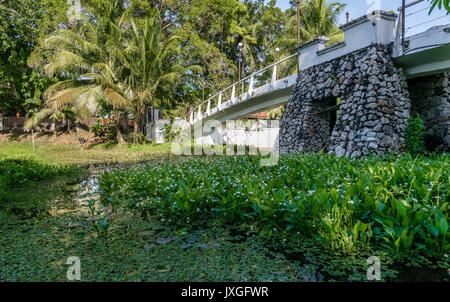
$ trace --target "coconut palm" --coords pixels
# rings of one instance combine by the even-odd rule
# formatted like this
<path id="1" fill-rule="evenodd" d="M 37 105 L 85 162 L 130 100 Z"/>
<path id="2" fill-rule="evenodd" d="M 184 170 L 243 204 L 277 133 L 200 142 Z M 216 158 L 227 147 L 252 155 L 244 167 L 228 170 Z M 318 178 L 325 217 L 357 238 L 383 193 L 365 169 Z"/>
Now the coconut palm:
<path id="1" fill-rule="evenodd" d="M 47 107 L 44 107 L 39 110 L 33 110 L 28 112 L 27 115 L 28 118 L 25 124 L 25 129 L 29 130 L 37 126 L 41 122 L 46 119 L 49 119 L 54 125 L 56 121 L 61 121 L 67 127 L 67 131 L 70 132 L 72 122 L 76 120 L 77 116 L 76 112 L 72 106 L 66 106 L 55 110 Z"/>
<path id="2" fill-rule="evenodd" d="M 176 56 L 180 48 L 176 43 L 179 38 L 175 36 L 165 39 L 160 24 L 156 15 L 151 15 L 143 19 L 136 19 L 130 11 L 125 13 L 119 26 L 122 30 L 120 36 L 117 40 L 113 40 L 107 46 L 111 57 L 117 60 L 122 65 L 121 76 L 121 91 L 114 89 L 107 89 L 106 94 L 107 98 L 118 103 L 126 103 L 128 109 L 134 117 L 134 141 L 136 142 L 138 133 L 141 126 L 146 106 L 155 106 L 158 99 L 158 93 L 163 84 L 172 83 L 181 78 L 188 70 L 192 71 L 201 72 L 201 69 L 197 66 L 184 67 L 176 62 Z"/>
<path id="3" fill-rule="evenodd" d="M 338 19 L 344 8 L 346 5 L 336 1 L 318 0 L 306 0 L 301 2 L 300 7 L 300 12 L 301 28 L 300 28 L 302 43 L 310 41 L 320 36 L 326 36 L 330 38 L 329 45 L 343 41 L 344 35 L 342 31 L 340 31 L 337 25 Z M 285 31 L 279 40 L 278 44 L 281 49 L 288 49 L 291 53 L 296 47 L 298 42 L 297 39 L 297 18 L 295 10 L 289 10 L 290 15 L 287 22 Z"/>
<path id="4" fill-rule="evenodd" d="M 70 79 L 61 81 L 49 87 L 45 94 L 47 107 L 55 109 L 71 104 L 80 116 L 86 117 L 94 114 L 99 106 L 100 100 L 104 99 L 116 109 L 120 107 L 127 109 L 132 115 L 134 119 L 134 142 L 137 143 L 137 136 L 140 131 L 146 106 L 155 104 L 157 98 L 158 90 L 163 83 L 172 82 L 181 77 L 188 69 L 176 63 L 176 43 L 176 37 L 164 40 L 161 27 L 155 14 L 142 19 L 135 16 L 131 10 L 118 14 L 121 9 L 120 0 L 112 3 L 106 14 L 95 13 L 93 18 L 84 17 L 82 22 L 76 30 L 66 29 L 60 30 L 44 42 L 46 46 L 54 51 L 44 70 L 51 75 L 57 73 Z"/>
<path id="5" fill-rule="evenodd" d="M 118 67 L 117 62 L 113 60 L 107 51 L 106 45 L 113 35 L 117 35 L 117 26 L 113 23 L 117 20 L 116 11 L 118 2 L 112 2 L 107 12 L 101 16 L 93 18 L 83 17 L 83 21 L 74 28 L 61 29 L 45 40 L 44 44 L 52 53 L 44 70 L 47 74 L 53 76 L 57 74 L 64 79 L 49 87 L 45 92 L 43 96 L 46 102 L 46 109 L 36 117 L 43 117 L 50 111 L 55 112 L 69 105 L 73 107 L 78 116 L 85 118 L 92 116 L 98 111 L 100 100 L 105 100 L 116 108 L 127 106 L 126 99 L 108 98 L 108 92 L 112 90 L 121 92 L 120 83 L 117 76 Z M 123 143 L 124 141 L 120 131 L 116 131 L 118 143 Z"/>

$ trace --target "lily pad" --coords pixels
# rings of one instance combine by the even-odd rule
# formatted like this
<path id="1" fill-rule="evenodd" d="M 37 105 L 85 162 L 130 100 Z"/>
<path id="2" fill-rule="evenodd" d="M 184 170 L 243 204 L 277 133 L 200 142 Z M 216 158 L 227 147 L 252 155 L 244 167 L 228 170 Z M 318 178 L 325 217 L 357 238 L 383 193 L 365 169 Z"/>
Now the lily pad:
<path id="1" fill-rule="evenodd" d="M 145 237 L 153 236 L 154 234 L 154 232 L 152 231 L 141 231 L 143 232 L 139 232 L 138 235 Z"/>
<path id="2" fill-rule="evenodd" d="M 198 247 L 199 247 L 203 249 L 206 249 L 210 246 L 208 245 L 209 244 L 199 243 L 195 245 Z"/>
<path id="3" fill-rule="evenodd" d="M 181 246 L 182 249 L 186 249 L 192 247 L 192 244 L 190 243 L 182 243 Z"/>
<path id="4" fill-rule="evenodd" d="M 163 237 L 159 238 L 155 241 L 159 244 L 167 244 L 171 242 L 172 241 L 173 241 L 172 237 L 162 238 Z"/>
<path id="5" fill-rule="evenodd" d="M 146 249 L 152 249 L 157 246 L 154 244 L 145 244 L 144 247 Z"/>

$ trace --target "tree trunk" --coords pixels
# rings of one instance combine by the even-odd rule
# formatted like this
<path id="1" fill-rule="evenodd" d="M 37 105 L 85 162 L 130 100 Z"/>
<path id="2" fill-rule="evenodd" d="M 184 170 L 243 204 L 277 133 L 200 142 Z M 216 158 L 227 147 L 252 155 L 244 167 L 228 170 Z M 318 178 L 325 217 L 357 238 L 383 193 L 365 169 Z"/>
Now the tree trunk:
<path id="1" fill-rule="evenodd" d="M 53 120 L 51 126 L 51 130 L 53 133 L 54 138 L 56 139 L 56 124 L 55 120 Z"/>
<path id="2" fill-rule="evenodd" d="M 67 120 L 67 130 L 68 134 L 71 134 L 71 122 L 70 118 L 68 119 Z"/>
<path id="3" fill-rule="evenodd" d="M 121 132 L 119 122 L 120 124 L 120 120 L 118 115 L 116 111 L 115 113 L 115 125 L 116 135 L 117 141 L 119 145 L 125 144 L 126 142 L 123 137 Z"/>
<path id="4" fill-rule="evenodd" d="M 135 144 L 137 144 L 137 140 L 138 134 L 143 133 L 143 123 L 145 123 L 145 107 L 141 107 L 141 108 L 137 110 L 137 114 L 135 114 L 134 119 L 134 128 L 133 133 L 134 139 L 133 137 L 134 143 Z"/>
<path id="5" fill-rule="evenodd" d="M 145 134 L 146 134 L 146 123 L 145 110 L 144 108 L 141 112 L 140 117 L 140 133 Z"/>
<path id="6" fill-rule="evenodd" d="M 137 136 L 139 131 L 139 127 L 140 123 L 139 124 L 139 119 L 138 115 L 136 116 L 135 117 L 134 121 L 133 138 L 133 143 L 136 144 L 137 144 Z"/>

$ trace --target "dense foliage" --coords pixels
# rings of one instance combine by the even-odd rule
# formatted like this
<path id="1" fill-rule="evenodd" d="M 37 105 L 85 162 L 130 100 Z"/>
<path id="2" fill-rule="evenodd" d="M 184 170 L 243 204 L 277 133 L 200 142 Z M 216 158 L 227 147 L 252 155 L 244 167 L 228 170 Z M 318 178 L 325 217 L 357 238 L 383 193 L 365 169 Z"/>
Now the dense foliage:
<path id="1" fill-rule="evenodd" d="M 67 6 L 65 0 L 16 0 L 12 1 L 0 1 L 0 112 L 15 115 L 17 111 L 23 115 L 29 108 L 27 103 L 39 101 L 43 92 L 53 80 L 43 76 L 39 68 L 33 69 L 29 62 L 32 57 L 33 52 L 38 46 L 39 42 L 56 28 L 60 22 L 64 22 L 66 18 Z"/>
<path id="2" fill-rule="evenodd" d="M 362 246 L 376 246 L 394 255 L 399 255 L 411 249 L 423 251 L 440 257 L 449 250 L 448 233 L 448 223 L 450 192 L 449 157 L 445 156 L 436 159 L 416 158 L 391 158 L 384 160 L 372 158 L 362 160 L 344 159 L 322 155 L 282 157 L 278 166 L 270 168 L 259 166 L 259 158 L 236 157 L 169 163 L 116 172 L 104 175 L 101 180 L 104 202 L 116 208 L 123 206 L 136 210 L 144 216 L 148 213 L 157 213 L 166 221 L 182 224 L 198 223 L 205 219 L 215 217 L 227 223 L 243 223 L 249 226 L 250 230 L 265 235 L 297 233 L 308 238 L 320 238 L 329 249 L 347 252 Z"/>
<path id="3" fill-rule="evenodd" d="M 54 166 L 43 164 L 39 162 L 31 160 L 0 160 L 0 213 L 4 211 L 17 215 L 28 216 L 32 216 L 36 215 L 43 210 L 48 209 L 49 204 L 36 202 L 30 203 L 19 202 L 15 203 L 10 201 L 15 198 L 15 197 L 11 190 L 15 188 L 23 187 L 25 185 L 31 182 L 54 179 L 56 176 L 66 175 L 74 170 L 66 166 Z"/>
<path id="4" fill-rule="evenodd" d="M 294 51 L 297 44 L 295 10 L 291 8 L 284 12 L 275 6 L 277 1 L 249 0 L 242 1 L 234 0 L 149 1 L 131 0 L 126 6 L 121 2 L 105 0 L 82 0 L 83 14 L 88 20 L 74 22 L 67 19 L 68 7 L 66 1 L 32 0 L 21 0 L 13 2 L 1 3 L 2 13 L 1 25 L 3 45 L 1 50 L 2 64 L 0 72 L 2 76 L 0 110 L 9 114 L 28 112 L 33 119 L 32 124 L 49 117 L 54 120 L 61 120 L 65 114 L 61 109 L 50 106 L 42 110 L 46 104 L 42 100 L 43 91 L 56 81 L 50 77 L 57 76 L 64 81 L 66 88 L 74 85 L 74 81 L 85 79 L 81 76 L 92 69 L 91 80 L 94 75 L 101 76 L 105 88 L 122 88 L 127 91 L 123 84 L 127 83 L 149 91 L 152 105 L 181 116 L 189 104 L 198 103 L 203 96 L 225 87 L 237 79 L 238 44 L 243 43 L 243 73 L 248 74 Z M 122 44 L 124 50 L 129 43 L 133 33 L 118 35 L 117 30 L 127 28 L 119 17 L 128 11 L 127 24 L 134 22 L 137 36 L 133 43 L 139 47 L 144 33 L 157 32 L 158 41 L 162 43 L 176 36 L 176 43 L 168 49 L 172 56 L 160 58 L 165 62 L 161 67 L 173 66 L 174 61 L 183 62 L 183 66 L 200 66 L 203 72 L 191 72 L 180 81 L 157 85 L 151 80 L 147 86 L 131 81 L 146 77 L 138 67 L 153 66 L 142 62 L 154 63 L 159 61 L 150 52 L 138 54 L 138 48 L 129 47 L 127 53 L 117 55 L 123 60 L 102 62 L 107 52 L 111 56 L 111 46 Z M 343 5 L 336 3 L 327 4 L 321 0 L 302 2 L 302 42 L 324 34 L 332 35 L 339 32 L 335 23 Z M 79 63 L 82 68 L 76 72 L 73 68 L 63 69 L 63 60 L 72 59 L 72 63 Z M 44 66 L 53 61 L 61 63 L 58 69 L 47 69 L 48 73 L 44 75 Z M 160 73 L 160 67 L 145 71 L 154 77 Z M 145 29 L 145 20 L 153 17 L 150 31 Z M 131 112 L 140 110 L 141 105 L 129 108 Z M 73 45 L 67 45 L 62 38 L 71 39 Z M 56 56 L 58 49 L 69 53 Z M 69 96 L 75 101 L 78 94 Z M 115 2 L 114 11 L 109 10 Z M 122 66 L 127 69 L 118 71 Z M 277 54 L 275 48 L 281 48 Z M 78 55 L 69 57 L 70 53 Z M 48 94 L 56 90 L 51 89 Z"/>
<path id="5" fill-rule="evenodd" d="M 411 154 L 424 154 L 426 150 L 425 151 L 425 146 L 424 137 L 425 133 L 423 121 L 419 116 L 415 117 L 411 117 L 408 122 L 405 133 L 406 145 L 406 151 Z"/>
<path id="6" fill-rule="evenodd" d="M 187 106 L 201 101 L 202 96 L 227 86 L 237 79 L 238 44 L 243 42 L 243 68 L 246 75 L 280 57 L 293 53 L 297 45 L 296 20 L 296 7 L 283 11 L 275 6 L 277 1 L 251 0 L 189 0 L 152 0 L 148 1 L 130 0 L 126 6 L 118 7 L 116 12 L 119 16 L 127 7 L 138 20 L 150 16 L 155 12 L 164 37 L 179 36 L 178 47 L 183 50 L 179 55 L 179 59 L 187 65 L 197 65 L 202 67 L 203 74 L 193 74 L 181 81 L 161 87 L 154 101 L 157 106 L 177 115 L 183 115 Z M 49 54 L 43 46 L 43 41 L 60 29 L 77 29 L 67 17 L 69 7 L 66 0 L 17 0 L 13 1 L 0 1 L 0 111 L 14 116 L 18 112 L 31 115 L 43 108 L 42 95 L 45 89 L 55 81 L 43 74 L 43 66 Z M 301 2 L 301 39 L 305 42 L 319 35 L 331 36 L 331 44 L 342 40 L 342 34 L 337 27 L 337 20 L 343 9 L 343 5 L 337 1 L 313 0 Z M 106 12 L 111 0 L 81 0 L 84 15 L 92 17 L 97 14 Z M 439 8 L 450 11 L 448 0 L 430 0 L 431 10 Z M 281 49 L 277 55 L 275 48 Z"/>

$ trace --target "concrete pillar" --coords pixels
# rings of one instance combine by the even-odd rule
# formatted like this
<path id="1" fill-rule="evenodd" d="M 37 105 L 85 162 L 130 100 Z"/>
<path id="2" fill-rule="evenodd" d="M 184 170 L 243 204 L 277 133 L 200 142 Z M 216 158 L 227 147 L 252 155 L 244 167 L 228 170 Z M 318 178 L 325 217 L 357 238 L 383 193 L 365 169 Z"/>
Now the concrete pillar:
<path id="1" fill-rule="evenodd" d="M 250 82 L 248 91 L 249 97 L 252 97 L 253 92 L 254 88 L 254 75 L 252 75 L 250 79 Z"/>
<path id="2" fill-rule="evenodd" d="M 194 124 L 194 107 L 192 106 L 190 106 L 190 116 L 189 120 L 190 124 Z"/>
<path id="3" fill-rule="evenodd" d="M 0 132 L 3 131 L 4 131 L 3 120 L 3 116 L 4 115 L 0 114 Z"/>

